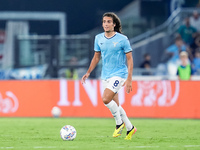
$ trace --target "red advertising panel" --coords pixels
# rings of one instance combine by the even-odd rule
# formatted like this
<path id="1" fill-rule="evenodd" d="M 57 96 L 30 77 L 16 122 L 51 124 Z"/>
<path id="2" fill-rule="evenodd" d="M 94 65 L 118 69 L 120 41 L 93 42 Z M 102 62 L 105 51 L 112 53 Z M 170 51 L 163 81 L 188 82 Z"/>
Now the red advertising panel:
<path id="1" fill-rule="evenodd" d="M 26 80 L 18 81 L 0 81 L 0 117 L 51 117 L 51 110 L 54 106 L 58 106 L 62 112 L 62 117 L 112 117 L 110 112 L 107 107 L 103 103 L 101 99 L 103 91 L 102 83 L 98 80 L 87 80 L 86 84 L 82 85 L 80 81 L 63 80 L 44 80 L 24 81 Z M 119 93 L 119 97 L 120 103 L 127 113 L 128 117 L 137 117 L 160 118 L 200 118 L 200 82 L 196 81 L 164 81 L 133 81 L 133 90 L 130 94 L 126 94 L 123 88 Z"/>

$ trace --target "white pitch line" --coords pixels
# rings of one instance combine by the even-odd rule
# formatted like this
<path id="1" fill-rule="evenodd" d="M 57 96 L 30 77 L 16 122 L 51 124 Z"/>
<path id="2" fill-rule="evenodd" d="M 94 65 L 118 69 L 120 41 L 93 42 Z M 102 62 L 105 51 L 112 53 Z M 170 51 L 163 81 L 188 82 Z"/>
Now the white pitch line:
<path id="1" fill-rule="evenodd" d="M 160 148 L 160 146 L 130 146 L 132 147 L 127 147 L 130 148 Z M 121 146 L 116 148 L 119 148 L 117 149 L 126 148 Z"/>
<path id="2" fill-rule="evenodd" d="M 122 147 L 118 147 L 116 148 L 121 149 L 124 148 L 122 149 L 126 148 L 124 147 L 120 146 Z"/>
<path id="3" fill-rule="evenodd" d="M 133 146 L 136 148 L 159 148 L 161 146 Z"/>
<path id="4" fill-rule="evenodd" d="M 36 146 L 32 148 L 37 149 L 50 149 L 54 148 L 54 149 L 58 147 L 54 146 L 45 146 L 47 147 L 43 146 Z M 26 148 L 24 147 L 0 147 L 0 149 L 15 149 L 13 148 L 18 149 L 27 149 L 27 146 Z"/>
<path id="5" fill-rule="evenodd" d="M 184 147 L 200 147 L 200 145 L 184 145 Z"/>
<path id="6" fill-rule="evenodd" d="M 176 147 L 178 146 L 170 145 L 172 146 L 168 146 L 171 147 Z"/>
<path id="7" fill-rule="evenodd" d="M 57 148 L 54 146 L 45 146 L 47 147 L 43 146 L 36 146 L 33 148 L 38 149 L 50 148 L 48 149 L 53 148 Z"/>

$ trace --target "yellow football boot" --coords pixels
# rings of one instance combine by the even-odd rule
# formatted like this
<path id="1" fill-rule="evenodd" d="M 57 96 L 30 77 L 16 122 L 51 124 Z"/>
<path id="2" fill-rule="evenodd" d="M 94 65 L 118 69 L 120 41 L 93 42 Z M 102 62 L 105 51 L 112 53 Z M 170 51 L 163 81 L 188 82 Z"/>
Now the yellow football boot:
<path id="1" fill-rule="evenodd" d="M 136 134 L 134 133 L 138 130 L 137 129 L 135 126 L 133 129 L 132 127 L 132 130 L 126 135 L 125 140 L 131 140 L 132 138 L 133 134 Z"/>
<path id="2" fill-rule="evenodd" d="M 119 128 L 115 129 L 114 134 L 113 132 L 113 137 L 117 137 L 121 135 L 123 130 L 125 126 L 125 124 L 123 122 L 122 124 Z"/>

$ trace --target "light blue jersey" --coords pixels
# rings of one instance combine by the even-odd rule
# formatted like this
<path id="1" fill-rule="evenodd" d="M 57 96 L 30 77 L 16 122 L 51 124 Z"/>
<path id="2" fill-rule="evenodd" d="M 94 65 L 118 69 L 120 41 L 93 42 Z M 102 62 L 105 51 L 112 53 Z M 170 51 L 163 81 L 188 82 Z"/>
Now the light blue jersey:
<path id="1" fill-rule="evenodd" d="M 103 80 L 116 76 L 123 78 L 127 78 L 128 72 L 127 66 L 126 63 L 126 53 L 131 52 L 132 50 L 129 41 L 127 37 L 117 32 L 116 33 L 113 37 L 109 38 L 107 38 L 105 37 L 105 33 L 101 33 L 95 36 L 94 50 L 97 52 L 101 52 L 102 62 L 102 70 L 101 77 Z"/>

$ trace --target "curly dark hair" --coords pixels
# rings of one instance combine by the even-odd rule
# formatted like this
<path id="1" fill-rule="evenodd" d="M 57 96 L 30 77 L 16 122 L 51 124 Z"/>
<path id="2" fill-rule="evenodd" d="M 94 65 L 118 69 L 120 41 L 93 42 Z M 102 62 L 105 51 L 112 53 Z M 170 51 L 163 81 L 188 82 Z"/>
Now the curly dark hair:
<path id="1" fill-rule="evenodd" d="M 113 20 L 114 25 L 115 23 L 114 31 L 121 33 L 122 33 L 122 29 L 121 22 L 119 18 L 115 13 L 111 12 L 106 12 L 105 14 L 104 12 L 102 19 L 106 16 L 107 17 L 111 17 Z"/>

